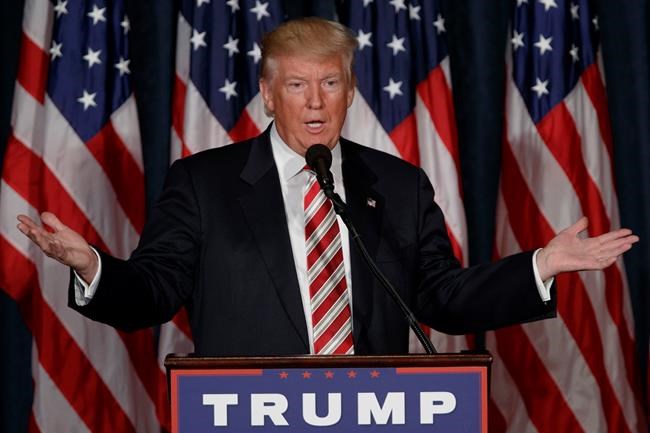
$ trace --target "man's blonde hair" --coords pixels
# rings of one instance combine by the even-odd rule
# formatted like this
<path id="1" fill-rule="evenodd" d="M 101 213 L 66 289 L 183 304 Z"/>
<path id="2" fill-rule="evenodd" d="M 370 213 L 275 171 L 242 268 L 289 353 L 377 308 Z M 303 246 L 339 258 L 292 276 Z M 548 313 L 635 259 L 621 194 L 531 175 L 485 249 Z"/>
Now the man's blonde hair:
<path id="1" fill-rule="evenodd" d="M 306 17 L 284 23 L 272 31 L 264 35 L 262 42 L 262 54 L 261 75 L 262 79 L 270 79 L 274 69 L 274 60 L 282 56 L 297 56 L 312 57 L 320 59 L 336 55 L 340 55 L 346 67 L 346 77 L 351 85 L 354 85 L 353 60 L 354 52 L 357 47 L 357 40 L 348 28 L 339 23 L 316 17 Z"/>

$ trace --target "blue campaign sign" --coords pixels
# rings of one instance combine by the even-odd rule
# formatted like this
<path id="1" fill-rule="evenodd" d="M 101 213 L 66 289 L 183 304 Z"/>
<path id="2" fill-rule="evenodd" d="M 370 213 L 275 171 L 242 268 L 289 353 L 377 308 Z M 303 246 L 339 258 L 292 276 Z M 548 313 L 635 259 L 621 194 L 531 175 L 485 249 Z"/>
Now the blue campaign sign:
<path id="1" fill-rule="evenodd" d="M 487 433 L 487 369 L 479 367 L 408 367 L 404 368 L 345 368 L 198 370 L 172 372 L 172 433 L 218 432 L 294 432 L 381 433 L 456 432 Z"/>

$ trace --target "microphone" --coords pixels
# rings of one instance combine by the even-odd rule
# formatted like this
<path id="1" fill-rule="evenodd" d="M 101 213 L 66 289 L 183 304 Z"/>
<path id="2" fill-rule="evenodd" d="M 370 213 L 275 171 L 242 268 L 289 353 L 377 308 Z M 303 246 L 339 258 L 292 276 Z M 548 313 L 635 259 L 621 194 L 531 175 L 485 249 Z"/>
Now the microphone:
<path id="1" fill-rule="evenodd" d="M 322 190 L 328 198 L 332 199 L 334 188 L 334 180 L 330 169 L 332 162 L 332 155 L 330 149 L 326 146 L 322 144 L 313 144 L 307 151 L 305 157 L 307 165 L 316 173 L 316 176 Z"/>
<path id="2" fill-rule="evenodd" d="M 363 259 L 373 275 L 399 308 L 427 354 L 431 355 L 438 352 L 422 330 L 413 313 L 397 291 L 379 269 L 367 250 L 363 241 L 360 236 L 347 211 L 347 207 L 339 195 L 334 192 L 334 180 L 330 169 L 332 162 L 331 150 L 323 144 L 314 144 L 307 151 L 305 157 L 307 165 L 315 172 L 320 186 L 327 198 L 331 200 L 335 211 L 348 228 L 350 235 Z"/>

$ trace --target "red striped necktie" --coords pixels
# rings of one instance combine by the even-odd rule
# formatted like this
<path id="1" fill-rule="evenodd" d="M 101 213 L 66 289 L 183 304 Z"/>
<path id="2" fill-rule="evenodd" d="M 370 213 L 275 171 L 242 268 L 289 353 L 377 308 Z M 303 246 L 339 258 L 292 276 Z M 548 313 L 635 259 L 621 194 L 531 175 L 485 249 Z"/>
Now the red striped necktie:
<path id="1" fill-rule="evenodd" d="M 309 175 L 309 180 L 304 198 L 306 251 L 307 255 L 307 270 L 311 303 L 314 349 L 316 354 L 353 354 L 352 319 L 347 287 L 339 227 L 332 203 L 322 191 L 313 172 L 306 170 Z"/>

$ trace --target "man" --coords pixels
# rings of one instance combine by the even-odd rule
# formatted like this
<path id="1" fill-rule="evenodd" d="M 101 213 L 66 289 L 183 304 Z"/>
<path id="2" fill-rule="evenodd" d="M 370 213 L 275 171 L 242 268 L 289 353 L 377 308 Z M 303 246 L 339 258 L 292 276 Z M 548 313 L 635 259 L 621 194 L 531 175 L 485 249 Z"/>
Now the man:
<path id="1" fill-rule="evenodd" d="M 346 112 L 355 94 L 351 60 L 357 43 L 353 35 L 337 23 L 311 18 L 286 23 L 264 38 L 260 88 L 267 112 L 275 118 L 273 124 L 257 138 L 176 161 L 170 170 L 163 193 L 151 213 L 139 245 L 127 262 L 93 250 L 85 241 L 48 212 L 41 217 L 52 233 L 21 214 L 18 227 L 48 255 L 71 267 L 70 305 L 89 317 L 123 329 L 146 327 L 169 320 L 182 305 L 188 306 L 197 354 L 208 355 L 273 355 L 307 353 L 343 353 L 374 354 L 405 353 L 408 348 L 408 328 L 399 310 L 373 279 L 357 251 L 350 247 L 346 229 L 332 214 L 330 201 L 324 199 L 312 172 L 304 169 L 307 148 L 319 142 L 332 149 L 336 191 L 342 196 L 372 256 L 422 322 L 449 333 L 477 332 L 552 315 L 551 278 L 561 272 L 605 268 L 639 239 L 628 230 L 619 230 L 587 240 L 577 236 L 588 226 L 584 218 L 560 234 L 541 250 L 511 256 L 496 263 L 462 270 L 451 252 L 441 211 L 434 203 L 433 191 L 423 171 L 393 157 L 350 142 L 339 136 Z"/>

